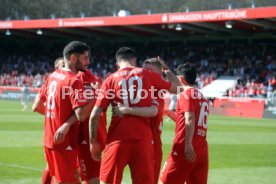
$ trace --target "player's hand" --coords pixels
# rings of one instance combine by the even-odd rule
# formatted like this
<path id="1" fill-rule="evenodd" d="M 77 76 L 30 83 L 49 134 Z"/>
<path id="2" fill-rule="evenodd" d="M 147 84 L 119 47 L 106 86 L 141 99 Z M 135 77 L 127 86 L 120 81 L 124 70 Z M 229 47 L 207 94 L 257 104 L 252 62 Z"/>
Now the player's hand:
<path id="1" fill-rule="evenodd" d="M 112 109 L 112 116 L 123 116 L 123 114 L 120 110 L 118 106 L 113 106 Z"/>
<path id="2" fill-rule="evenodd" d="M 65 123 L 56 131 L 56 132 L 54 136 L 54 142 L 55 144 L 59 144 L 63 142 L 65 138 L 65 137 L 69 130 L 71 126 L 69 125 L 71 124 Z"/>
<path id="3" fill-rule="evenodd" d="M 157 57 L 158 61 L 160 62 L 162 66 L 162 70 L 165 71 L 165 70 L 169 70 L 169 68 L 165 63 L 163 59 L 158 56 Z"/>
<path id="4" fill-rule="evenodd" d="M 118 106 L 113 106 L 112 109 L 112 116 L 123 116 L 125 114 L 129 114 L 129 108 L 121 105 L 119 104 L 116 105 Z"/>
<path id="5" fill-rule="evenodd" d="M 185 152 L 184 150 L 186 161 L 187 159 L 190 163 L 191 162 L 195 161 L 196 157 L 196 155 L 194 151 L 194 149 L 192 143 L 186 143 L 185 146 Z"/>
<path id="6" fill-rule="evenodd" d="M 102 161 L 101 160 L 101 154 L 102 150 L 100 144 L 95 141 L 93 141 L 90 145 L 90 151 L 92 159 L 98 162 Z"/>

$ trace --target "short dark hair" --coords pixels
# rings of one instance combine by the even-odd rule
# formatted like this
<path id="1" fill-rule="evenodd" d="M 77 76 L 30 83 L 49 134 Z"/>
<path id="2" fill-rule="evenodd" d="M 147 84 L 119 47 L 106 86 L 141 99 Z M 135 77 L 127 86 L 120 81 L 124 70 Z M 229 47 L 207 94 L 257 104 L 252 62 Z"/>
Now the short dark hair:
<path id="1" fill-rule="evenodd" d="M 90 49 L 89 45 L 83 42 L 77 41 L 73 41 L 69 43 L 65 46 L 65 47 L 63 51 L 63 55 L 65 58 L 65 59 L 69 60 L 71 55 L 75 53 L 76 54 L 82 54 L 87 51 L 90 51 Z"/>
<path id="2" fill-rule="evenodd" d="M 137 58 L 135 51 L 128 47 L 121 47 L 116 53 L 116 58 L 117 62 L 120 60 L 124 60 L 129 61 L 134 58 Z"/>
<path id="3" fill-rule="evenodd" d="M 162 65 L 158 59 L 156 58 L 150 58 L 146 59 L 143 63 L 144 64 L 150 64 L 155 66 L 159 68 L 160 69 L 162 69 Z"/>
<path id="4" fill-rule="evenodd" d="M 187 83 L 191 85 L 195 85 L 196 83 L 196 79 L 197 73 L 196 75 L 196 70 L 195 65 L 194 67 L 191 63 L 187 62 L 186 63 L 179 65 L 177 69 L 177 73 L 178 75 L 182 75 L 185 79 Z"/>

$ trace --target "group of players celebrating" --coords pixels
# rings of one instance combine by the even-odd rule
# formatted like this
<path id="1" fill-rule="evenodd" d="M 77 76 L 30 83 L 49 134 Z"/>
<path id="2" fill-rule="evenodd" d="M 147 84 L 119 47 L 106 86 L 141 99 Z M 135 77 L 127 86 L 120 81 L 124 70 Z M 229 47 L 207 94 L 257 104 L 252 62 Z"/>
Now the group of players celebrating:
<path id="1" fill-rule="evenodd" d="M 56 70 L 50 74 L 34 102 L 33 110 L 45 116 L 44 146 L 44 152 L 47 163 L 42 179 L 42 183 L 57 183 L 70 184 L 82 182 L 92 184 L 121 184 L 124 168 L 128 165 L 130 169 L 133 184 L 158 184 L 162 158 L 162 149 L 161 134 L 164 114 L 170 116 L 176 123 L 175 137 L 171 151 L 161 172 L 160 182 L 166 184 L 202 184 L 207 183 L 208 169 L 208 145 L 206 140 L 207 126 L 207 118 L 209 110 L 208 102 L 195 86 L 196 76 L 196 68 L 190 63 L 184 63 L 177 68 L 178 76 L 174 75 L 160 58 L 149 58 L 143 62 L 143 68 L 136 67 L 136 54 L 131 48 L 123 47 L 116 52 L 116 63 L 118 70 L 106 78 L 104 82 L 99 78 L 95 76 L 88 70 L 90 54 L 90 48 L 85 42 L 73 41 L 66 45 L 63 51 L 63 58 L 56 61 Z M 175 112 L 169 111 L 164 102 L 164 96 L 168 93 L 178 93 Z M 112 106 L 112 118 L 107 132 L 106 128 L 106 110 Z M 89 90 L 89 95 L 85 92 Z"/>

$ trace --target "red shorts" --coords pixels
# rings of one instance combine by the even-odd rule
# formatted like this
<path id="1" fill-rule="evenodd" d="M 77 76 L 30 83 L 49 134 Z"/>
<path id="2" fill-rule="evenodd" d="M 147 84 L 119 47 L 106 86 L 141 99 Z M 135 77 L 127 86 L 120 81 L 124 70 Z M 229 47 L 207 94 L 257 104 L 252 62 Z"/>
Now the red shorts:
<path id="1" fill-rule="evenodd" d="M 91 179 L 100 177 L 99 176 L 100 168 L 100 164 L 102 163 L 93 160 L 91 156 L 90 149 L 90 145 L 88 144 L 80 144 L 79 147 L 78 156 L 80 157 L 78 158 L 80 169 L 80 174 L 82 181 L 88 181 Z"/>
<path id="2" fill-rule="evenodd" d="M 107 146 L 104 151 L 104 154 L 101 165 L 100 180 L 106 183 L 121 184 L 124 169 L 126 165 L 129 165 L 132 181 L 133 184 L 152 184 L 154 181 L 153 166 L 154 168 L 153 157 L 153 146 L 151 143 L 142 141 L 132 141 L 130 142 L 125 142 L 115 143 Z"/>
<path id="3" fill-rule="evenodd" d="M 207 184 L 208 172 L 208 148 L 207 150 L 196 155 L 196 160 L 192 163 L 187 161 L 184 156 L 185 155 L 176 155 L 174 151 L 170 153 L 165 164 L 161 174 L 161 181 L 165 184 L 182 184 L 189 179 L 189 182 L 195 184 Z"/>
<path id="4" fill-rule="evenodd" d="M 60 182 L 78 182 L 80 181 L 77 164 L 77 150 L 55 150 L 44 147 L 45 154 L 49 169 L 50 175 L 55 177 L 55 181 Z"/>
<path id="5" fill-rule="evenodd" d="M 158 184 L 160 171 L 162 159 L 162 155 L 163 155 L 161 146 L 160 145 L 158 146 L 154 146 L 154 183 L 157 184 Z"/>

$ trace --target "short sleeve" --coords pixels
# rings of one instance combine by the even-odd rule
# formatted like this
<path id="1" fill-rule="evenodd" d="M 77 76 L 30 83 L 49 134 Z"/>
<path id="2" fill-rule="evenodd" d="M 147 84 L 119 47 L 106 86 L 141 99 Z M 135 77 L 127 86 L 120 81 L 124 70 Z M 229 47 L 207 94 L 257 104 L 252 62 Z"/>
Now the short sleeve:
<path id="1" fill-rule="evenodd" d="M 154 79 L 150 81 L 152 81 L 151 85 L 155 87 L 159 90 L 166 89 L 164 90 L 169 90 L 171 87 L 172 83 L 163 79 L 161 75 L 151 71 L 147 71 L 150 79 Z"/>
<path id="2" fill-rule="evenodd" d="M 47 85 L 48 79 L 41 87 L 39 91 L 39 94 L 38 95 L 41 101 L 45 102 L 46 100 L 47 89 Z"/>
<path id="3" fill-rule="evenodd" d="M 191 93 L 190 90 L 188 91 L 183 91 L 180 95 L 180 107 L 182 112 L 194 112 L 194 101 L 191 97 Z"/>
<path id="4" fill-rule="evenodd" d="M 114 99 L 114 94 L 112 90 L 112 88 L 110 88 L 110 78 L 107 78 L 104 82 L 99 90 L 97 90 L 97 100 L 95 105 L 101 108 L 105 111 L 108 107 L 109 103 L 110 104 L 112 98 L 112 94 Z"/>
<path id="5" fill-rule="evenodd" d="M 78 107 L 82 106 L 86 104 L 86 100 L 84 95 L 83 92 L 83 86 L 81 81 L 79 80 L 75 80 L 72 85 L 72 90 L 73 90 L 71 94 L 70 92 L 70 101 L 72 105 L 73 110 L 74 109 Z"/>

